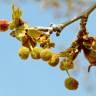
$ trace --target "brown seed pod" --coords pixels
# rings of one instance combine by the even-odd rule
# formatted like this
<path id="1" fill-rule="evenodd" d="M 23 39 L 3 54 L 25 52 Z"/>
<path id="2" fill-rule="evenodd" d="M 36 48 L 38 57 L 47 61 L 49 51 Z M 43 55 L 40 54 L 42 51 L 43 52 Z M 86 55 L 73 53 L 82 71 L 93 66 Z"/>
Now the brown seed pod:
<path id="1" fill-rule="evenodd" d="M 65 79 L 64 84 L 67 89 L 72 90 L 76 90 L 78 88 L 78 84 L 79 85 L 77 80 L 71 77 L 69 77 Z"/>

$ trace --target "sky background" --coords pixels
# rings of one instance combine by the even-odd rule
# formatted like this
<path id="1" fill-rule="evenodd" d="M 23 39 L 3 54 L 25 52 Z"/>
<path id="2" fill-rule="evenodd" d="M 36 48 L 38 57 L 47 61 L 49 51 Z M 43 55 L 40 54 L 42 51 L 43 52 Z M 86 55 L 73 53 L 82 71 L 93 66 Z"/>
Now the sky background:
<path id="1" fill-rule="evenodd" d="M 58 66 L 54 68 L 50 67 L 47 63 L 41 60 L 34 60 L 30 57 L 25 61 L 20 59 L 18 55 L 18 50 L 21 46 L 20 42 L 18 41 L 14 38 L 9 35 L 10 31 L 10 30 L 6 33 L 0 33 L 0 96 L 96 96 L 96 69 L 94 66 L 92 69 L 90 73 L 88 74 L 87 72 L 88 62 L 85 58 L 82 51 L 81 53 L 75 61 L 75 63 L 80 67 L 77 72 L 76 69 L 72 71 L 73 70 L 70 71 L 72 76 L 78 80 L 79 82 L 79 88 L 75 91 L 71 91 L 67 90 L 64 86 L 64 79 L 68 77 L 64 71 L 60 71 L 59 66 Z M 56 24 L 64 22 L 69 18 L 66 18 L 54 19 L 53 14 L 53 10 L 50 9 L 46 11 L 42 10 L 40 7 L 39 3 L 35 3 L 25 2 L 27 3 L 21 2 L 23 3 L 17 3 L 17 4 L 23 11 L 23 19 L 31 26 L 49 26 L 51 23 Z M 52 36 L 52 40 L 57 43 L 56 44 L 56 48 L 52 51 L 57 52 L 66 48 L 69 47 L 73 40 L 75 40 L 79 29 L 79 21 L 78 21 L 74 23 L 65 28 L 60 37 Z M 11 3 L 10 1 L 7 5 L 5 2 L 1 2 L 4 0 L 0 0 L 0 19 L 6 19 L 11 20 Z M 89 35 L 94 36 L 96 35 L 96 9 L 90 16 L 88 22 L 87 27 L 89 34 Z"/>

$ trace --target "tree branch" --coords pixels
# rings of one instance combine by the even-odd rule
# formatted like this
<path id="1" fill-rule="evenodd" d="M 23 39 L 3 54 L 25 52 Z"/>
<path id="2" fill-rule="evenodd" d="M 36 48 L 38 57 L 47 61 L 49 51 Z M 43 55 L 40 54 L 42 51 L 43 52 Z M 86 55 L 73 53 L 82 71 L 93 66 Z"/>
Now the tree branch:
<path id="1" fill-rule="evenodd" d="M 67 26 L 76 21 L 82 18 L 82 16 L 87 16 L 88 17 L 91 13 L 92 12 L 93 12 L 96 7 L 96 3 L 93 5 L 85 11 L 83 12 L 82 13 L 82 14 L 72 19 L 60 24 L 55 25 L 55 24 L 52 25 L 48 27 L 39 27 L 41 26 L 37 27 L 31 27 L 33 30 L 35 28 L 41 31 L 47 32 L 54 31 L 59 31 L 57 30 L 61 31 Z"/>

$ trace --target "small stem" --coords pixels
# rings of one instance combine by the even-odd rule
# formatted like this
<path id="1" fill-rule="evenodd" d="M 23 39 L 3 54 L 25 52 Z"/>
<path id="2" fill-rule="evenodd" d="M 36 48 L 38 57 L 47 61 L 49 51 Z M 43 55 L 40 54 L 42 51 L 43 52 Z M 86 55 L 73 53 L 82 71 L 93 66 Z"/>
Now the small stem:
<path id="1" fill-rule="evenodd" d="M 66 71 L 67 73 L 70 78 L 70 75 L 67 69 Z"/>
<path id="2" fill-rule="evenodd" d="M 55 25 L 56 27 L 57 29 L 57 27 L 61 29 L 62 29 L 74 22 L 82 18 L 84 15 L 89 16 L 94 9 L 96 8 L 96 3 L 91 7 L 89 8 L 84 12 L 80 15 L 72 19 L 60 24 Z M 51 29 L 50 26 L 49 29 Z M 55 27 L 54 28 L 55 30 Z"/>
<path id="3" fill-rule="evenodd" d="M 28 42 L 31 52 L 33 49 L 33 48 L 29 40 Z"/>
<path id="4" fill-rule="evenodd" d="M 68 21 L 61 24 L 62 28 L 64 28 L 74 22 L 77 21 L 77 20 L 83 18 L 81 17 L 85 15 L 88 16 L 90 15 L 93 10 L 94 12 L 94 10 L 96 7 L 96 3 L 91 7 L 86 10 L 87 11 L 82 12 L 82 14 Z"/>
<path id="5" fill-rule="evenodd" d="M 88 66 L 88 72 L 90 72 L 90 70 L 93 65 L 92 64 Z"/>
<path id="6" fill-rule="evenodd" d="M 74 22 L 77 21 L 77 20 L 82 18 L 82 16 L 77 16 L 79 17 L 75 17 L 72 19 L 63 23 L 62 24 L 63 29 L 64 28 Z"/>

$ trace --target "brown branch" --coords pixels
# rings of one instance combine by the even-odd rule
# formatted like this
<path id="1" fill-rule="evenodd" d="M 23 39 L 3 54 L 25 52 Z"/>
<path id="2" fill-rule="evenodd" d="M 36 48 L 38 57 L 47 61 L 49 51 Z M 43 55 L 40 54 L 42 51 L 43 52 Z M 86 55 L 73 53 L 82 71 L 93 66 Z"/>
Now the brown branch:
<path id="1" fill-rule="evenodd" d="M 93 5 L 85 11 L 83 12 L 82 13 L 82 14 L 72 19 L 60 24 L 55 25 L 53 24 L 52 26 L 46 27 L 32 27 L 33 29 L 36 28 L 38 30 L 46 32 L 55 31 L 61 30 L 59 31 L 61 31 L 67 26 L 80 19 L 84 16 L 88 16 L 87 17 L 92 13 L 90 12 L 93 12 L 96 7 L 96 3 Z"/>

